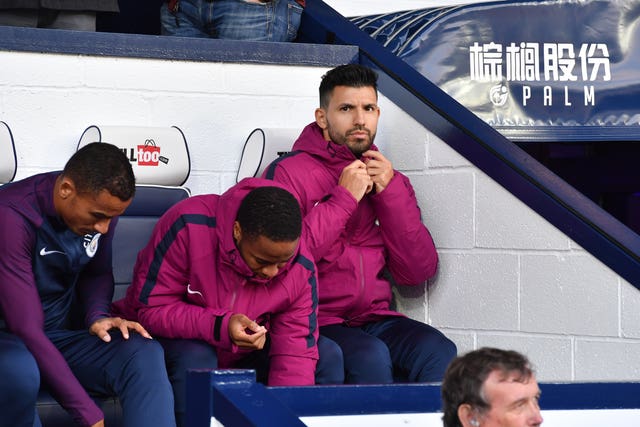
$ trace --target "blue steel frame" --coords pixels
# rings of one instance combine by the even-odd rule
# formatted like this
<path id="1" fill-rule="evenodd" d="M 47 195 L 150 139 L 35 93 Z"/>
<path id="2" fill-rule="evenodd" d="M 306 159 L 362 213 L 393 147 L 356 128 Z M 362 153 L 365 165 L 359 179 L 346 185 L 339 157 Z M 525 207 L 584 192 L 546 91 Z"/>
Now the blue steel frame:
<path id="1" fill-rule="evenodd" d="M 472 163 L 629 282 L 640 289 L 640 237 L 628 228 L 539 163 L 494 129 L 476 116 L 371 37 L 320 0 L 308 0 L 303 17 L 299 37 L 301 42 L 354 45 L 360 48 L 360 63 L 371 67 L 379 73 L 379 91 Z"/>
<path id="2" fill-rule="evenodd" d="M 0 26 L 0 51 L 14 51 L 69 54 L 75 55 L 84 54 L 94 56 L 125 57 L 213 62 L 316 66 L 328 67 L 358 60 L 358 49 L 353 46 L 328 46 L 317 44 L 278 43 L 160 36 L 152 35 L 89 32 Z"/>
<path id="3" fill-rule="evenodd" d="M 210 427 L 212 416 L 226 427 L 304 427 L 298 417 L 344 415 L 417 413 L 431 413 L 441 411 L 440 384 L 342 385 L 334 386 L 284 387 L 267 387 L 255 381 L 255 372 L 251 370 L 224 370 L 210 371 L 202 370 L 189 372 L 187 387 L 188 407 L 188 426 L 193 427 Z M 543 410 L 630 409 L 640 409 L 640 383 L 541 383 L 540 387 L 542 392 L 541 405 Z"/>

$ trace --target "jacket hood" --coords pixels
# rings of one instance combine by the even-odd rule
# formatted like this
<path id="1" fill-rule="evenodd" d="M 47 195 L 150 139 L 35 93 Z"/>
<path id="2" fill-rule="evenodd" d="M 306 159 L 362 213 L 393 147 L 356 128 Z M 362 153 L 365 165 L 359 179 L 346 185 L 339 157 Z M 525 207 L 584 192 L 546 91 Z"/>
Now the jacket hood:
<path id="1" fill-rule="evenodd" d="M 239 273 L 255 282 L 267 282 L 272 279 L 263 279 L 255 277 L 255 273 L 251 270 L 242 257 L 237 247 L 233 238 L 233 226 L 239 208 L 242 201 L 248 193 L 257 188 L 267 186 L 278 187 L 286 190 L 293 194 L 291 190 L 284 185 L 273 181 L 261 178 L 245 178 L 221 195 L 216 211 L 216 227 L 220 244 L 220 251 L 223 262 L 229 264 Z M 289 268 L 295 255 L 285 267 L 281 269 L 275 277 L 276 277 Z M 296 254 L 299 253 L 299 247 Z"/>
<path id="2" fill-rule="evenodd" d="M 301 151 L 319 159 L 325 165 L 333 171 L 339 176 L 346 165 L 357 159 L 356 157 L 347 146 L 337 144 L 324 138 L 322 130 L 315 121 L 306 126 L 292 147 L 292 151 Z M 370 149 L 378 152 L 378 148 L 373 143 Z"/>

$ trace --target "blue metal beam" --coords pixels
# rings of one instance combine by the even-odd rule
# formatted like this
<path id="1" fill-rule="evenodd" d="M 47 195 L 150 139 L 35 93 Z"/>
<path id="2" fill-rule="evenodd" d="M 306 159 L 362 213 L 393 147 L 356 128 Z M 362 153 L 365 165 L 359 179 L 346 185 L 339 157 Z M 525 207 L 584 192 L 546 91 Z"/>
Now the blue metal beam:
<path id="1" fill-rule="evenodd" d="M 297 415 L 282 402 L 275 397 L 264 385 L 256 382 L 255 371 L 251 370 L 220 370 L 210 371 L 189 371 L 187 379 L 187 424 L 191 427 L 209 427 L 212 417 L 225 426 L 242 427 L 303 427 L 306 425 L 300 421 Z"/>
<path id="2" fill-rule="evenodd" d="M 355 46 L 329 46 L 317 44 L 306 44 L 244 41 L 132 34 L 106 33 L 0 26 L 0 50 L 46 53 L 79 54 L 98 56 L 127 57 L 215 62 L 315 66 L 333 66 L 356 60 L 358 52 Z"/>
<path id="3" fill-rule="evenodd" d="M 254 370 L 207 371 L 202 370 L 189 372 L 187 392 L 188 400 L 188 426 L 193 427 L 209 427 L 212 416 L 222 424 L 229 427 L 300 427 L 305 425 L 297 417 L 348 415 L 417 413 L 433 413 L 441 411 L 440 384 L 349 385 L 296 387 L 266 387 L 256 382 Z M 640 409 L 640 382 L 627 383 L 540 383 L 542 395 L 540 402 L 543 410 Z"/>

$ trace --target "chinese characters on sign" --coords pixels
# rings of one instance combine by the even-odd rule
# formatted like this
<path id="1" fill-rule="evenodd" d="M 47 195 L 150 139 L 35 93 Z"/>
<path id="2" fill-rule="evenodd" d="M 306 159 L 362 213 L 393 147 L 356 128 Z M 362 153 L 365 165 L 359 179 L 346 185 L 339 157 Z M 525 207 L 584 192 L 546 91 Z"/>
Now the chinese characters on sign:
<path id="1" fill-rule="evenodd" d="M 573 43 L 542 43 L 533 42 L 511 43 L 505 47 L 494 42 L 483 44 L 476 42 L 469 49 L 469 74 L 472 81 L 500 83 L 491 89 L 490 96 L 492 102 L 499 107 L 507 102 L 508 90 L 504 82 L 567 82 L 564 87 L 556 85 L 544 85 L 539 93 L 533 93 L 531 85 L 522 85 L 522 105 L 526 106 L 528 101 L 539 96 L 545 106 L 553 105 L 555 98 L 562 97 L 565 106 L 571 106 L 569 82 L 583 82 L 583 98 L 584 106 L 596 104 L 594 84 L 588 84 L 597 81 L 611 81 L 611 73 L 608 46 L 603 43 L 584 43 L 577 48 Z M 561 90 L 562 94 L 553 93 Z"/>

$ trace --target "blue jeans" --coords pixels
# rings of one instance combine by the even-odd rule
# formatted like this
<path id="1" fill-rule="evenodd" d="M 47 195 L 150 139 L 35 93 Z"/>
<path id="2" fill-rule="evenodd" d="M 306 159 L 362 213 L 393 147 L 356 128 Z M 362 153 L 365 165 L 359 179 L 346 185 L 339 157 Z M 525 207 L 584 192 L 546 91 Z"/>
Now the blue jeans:
<path id="1" fill-rule="evenodd" d="M 163 35 L 187 37 L 212 38 L 240 40 L 286 42 L 296 38 L 301 19 L 302 7 L 293 0 L 273 0 L 263 3 L 255 3 L 242 0 L 179 0 L 178 9 L 175 13 L 168 9 L 166 1 L 161 7 L 161 31 Z"/>
<path id="2" fill-rule="evenodd" d="M 380 384 L 397 382 L 434 382 L 441 381 L 448 364 L 456 355 L 456 346 L 438 330 L 426 324 L 405 317 L 391 317 L 359 327 L 350 327 L 340 324 L 324 326 L 320 328 L 320 334 L 334 341 L 342 348 L 345 368 L 345 382 L 349 384 Z"/>
<path id="3" fill-rule="evenodd" d="M 0 330 L 0 427 L 29 427 L 41 425 L 36 413 L 36 404 L 40 382 L 40 376 L 37 364 L 32 355 L 21 340 L 16 336 Z"/>

